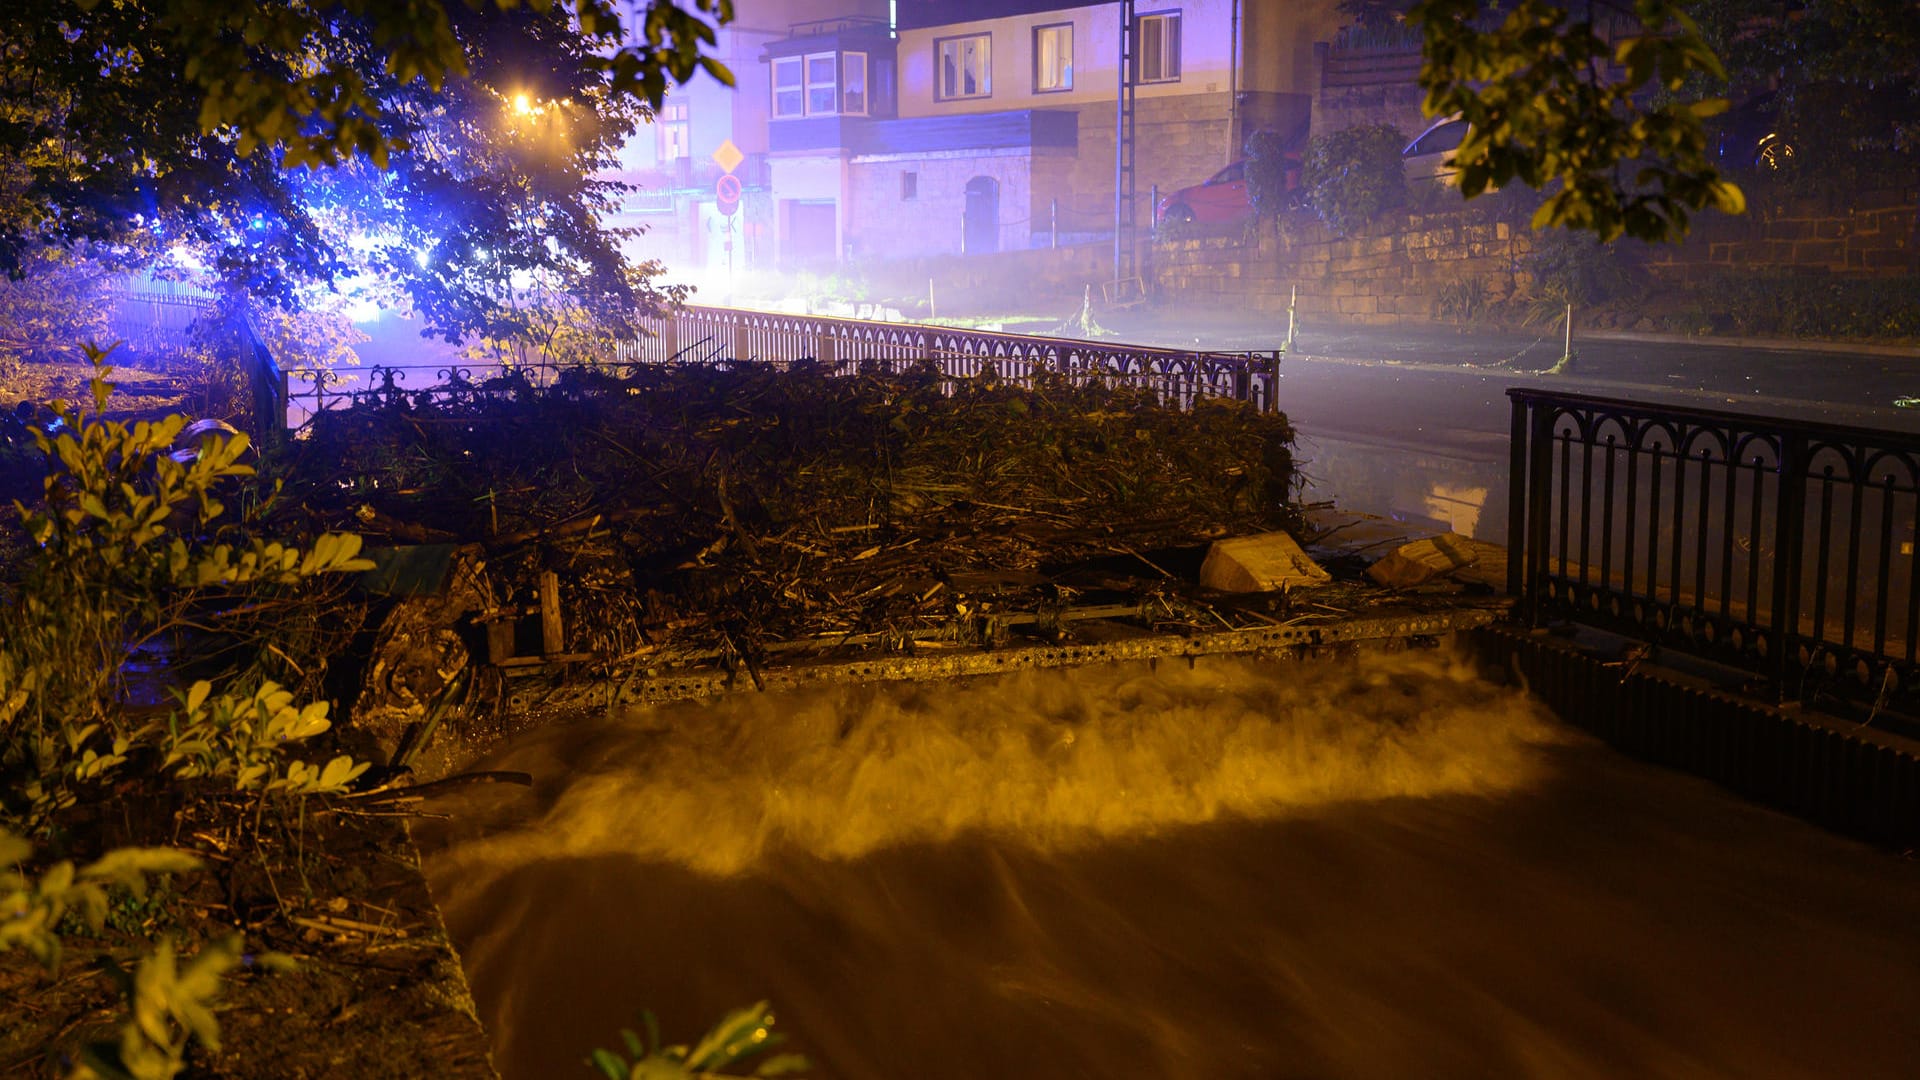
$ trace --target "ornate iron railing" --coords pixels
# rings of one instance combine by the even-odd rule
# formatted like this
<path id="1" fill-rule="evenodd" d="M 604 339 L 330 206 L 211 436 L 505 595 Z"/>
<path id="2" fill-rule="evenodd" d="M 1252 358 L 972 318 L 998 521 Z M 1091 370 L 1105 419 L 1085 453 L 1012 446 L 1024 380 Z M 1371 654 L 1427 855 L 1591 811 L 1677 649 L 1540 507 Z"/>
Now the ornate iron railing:
<path id="1" fill-rule="evenodd" d="M 623 346 L 618 358 L 626 363 L 705 362 L 733 359 L 786 363 L 809 360 L 831 367 L 855 368 L 872 365 L 896 372 L 930 361 L 951 378 L 976 378 L 990 363 L 1002 379 L 1023 384 L 1042 372 L 1150 389 L 1168 403 L 1189 409 L 1198 398 L 1217 396 L 1250 401 L 1271 412 L 1276 409 L 1280 353 L 1194 351 L 913 324 L 759 312 L 724 308 L 689 307 L 644 323 L 652 335 Z"/>
<path id="2" fill-rule="evenodd" d="M 1557 616 L 1595 624 L 1745 667 L 1769 677 L 1783 695 L 1801 697 L 1823 691 L 1885 703 L 1898 695 L 1914 699 L 1920 659 L 1920 575 L 1914 572 L 1914 545 L 1920 526 L 1920 436 L 1766 418 L 1709 410 L 1661 407 L 1602 397 L 1513 389 L 1509 586 L 1531 621 Z"/>

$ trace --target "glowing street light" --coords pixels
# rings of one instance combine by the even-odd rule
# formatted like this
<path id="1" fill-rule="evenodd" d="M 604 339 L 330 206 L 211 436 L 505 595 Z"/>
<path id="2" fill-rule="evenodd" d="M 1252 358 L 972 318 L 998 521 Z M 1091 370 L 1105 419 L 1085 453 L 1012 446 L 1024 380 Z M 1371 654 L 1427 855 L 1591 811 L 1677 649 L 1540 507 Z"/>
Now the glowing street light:
<path id="1" fill-rule="evenodd" d="M 536 111 L 536 107 L 527 93 L 516 93 L 512 98 L 512 106 L 515 113 L 521 116 L 532 116 Z"/>

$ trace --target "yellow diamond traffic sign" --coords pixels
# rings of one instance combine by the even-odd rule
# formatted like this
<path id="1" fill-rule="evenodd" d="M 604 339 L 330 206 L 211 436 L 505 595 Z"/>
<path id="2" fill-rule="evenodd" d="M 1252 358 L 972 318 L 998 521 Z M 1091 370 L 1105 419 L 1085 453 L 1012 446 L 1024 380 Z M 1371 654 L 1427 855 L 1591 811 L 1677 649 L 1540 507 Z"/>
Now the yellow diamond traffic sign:
<path id="1" fill-rule="evenodd" d="M 746 157 L 730 139 L 725 139 L 712 155 L 712 159 L 727 173 L 731 173 Z"/>

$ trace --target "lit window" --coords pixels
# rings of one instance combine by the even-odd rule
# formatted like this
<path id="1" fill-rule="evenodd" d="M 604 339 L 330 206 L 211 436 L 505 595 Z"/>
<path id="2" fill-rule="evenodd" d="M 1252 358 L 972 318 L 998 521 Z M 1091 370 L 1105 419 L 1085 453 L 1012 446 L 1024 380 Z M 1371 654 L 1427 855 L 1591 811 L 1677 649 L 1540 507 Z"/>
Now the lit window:
<path id="1" fill-rule="evenodd" d="M 1175 12 L 1139 16 L 1138 23 L 1136 80 L 1143 83 L 1179 81 L 1181 71 L 1180 44 L 1180 14 Z"/>
<path id="2" fill-rule="evenodd" d="M 991 35 L 982 34 L 936 41 L 938 75 L 937 96 L 942 100 L 985 97 L 991 94 Z"/>
<path id="3" fill-rule="evenodd" d="M 868 111 L 867 88 L 867 54 L 859 52 L 849 52 L 842 55 L 843 101 L 842 112 L 854 115 L 865 115 Z"/>
<path id="4" fill-rule="evenodd" d="M 1073 28 L 1071 24 L 1060 24 L 1034 28 L 1034 92 L 1052 92 L 1070 90 L 1073 86 Z"/>
<path id="5" fill-rule="evenodd" d="M 686 103 L 668 103 L 663 105 L 655 118 L 659 162 L 664 163 L 688 157 L 690 153 L 690 128 L 688 107 Z"/>
<path id="6" fill-rule="evenodd" d="M 773 62 L 773 115 L 778 118 L 785 117 L 797 117 L 804 114 L 805 96 L 803 85 L 802 59 L 798 56 L 777 58 Z"/>
<path id="7" fill-rule="evenodd" d="M 836 54 L 832 53 L 808 54 L 805 58 L 806 109 L 807 115 L 822 115 L 836 112 L 837 101 Z"/>

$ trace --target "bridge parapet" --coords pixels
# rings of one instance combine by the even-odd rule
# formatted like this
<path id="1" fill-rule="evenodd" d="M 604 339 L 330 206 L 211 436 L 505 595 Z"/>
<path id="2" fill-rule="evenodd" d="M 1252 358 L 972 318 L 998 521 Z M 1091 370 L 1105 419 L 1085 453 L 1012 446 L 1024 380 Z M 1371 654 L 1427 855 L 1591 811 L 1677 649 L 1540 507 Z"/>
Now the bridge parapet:
<path id="1" fill-rule="evenodd" d="M 1920 531 L 1920 436 L 1529 389 L 1513 389 L 1509 588 L 1533 623 L 1553 616 L 1591 624 L 1742 667 L 1764 676 L 1783 699 L 1829 695 L 1880 710 L 1920 704 L 1920 575 L 1914 571 L 1915 534 Z"/>

